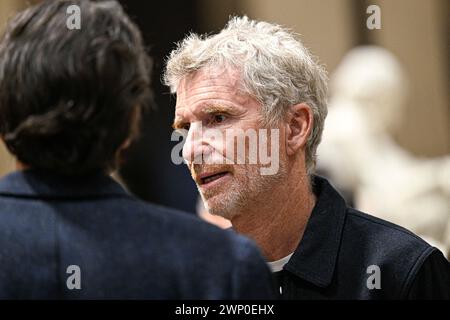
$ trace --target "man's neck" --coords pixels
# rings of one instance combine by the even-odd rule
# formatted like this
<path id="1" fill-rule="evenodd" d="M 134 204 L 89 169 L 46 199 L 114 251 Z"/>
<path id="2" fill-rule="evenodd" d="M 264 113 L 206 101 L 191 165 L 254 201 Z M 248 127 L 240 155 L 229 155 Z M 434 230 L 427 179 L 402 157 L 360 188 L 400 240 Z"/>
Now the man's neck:
<path id="1" fill-rule="evenodd" d="M 268 261 L 273 261 L 278 260 L 294 252 L 299 244 L 304 232 L 309 218 L 315 204 L 315 197 L 311 190 L 309 178 L 305 174 L 299 175 L 288 175 L 286 183 L 279 184 L 270 190 L 270 194 L 262 195 L 261 200 L 257 205 L 243 213 L 235 216 L 232 221 L 233 228 L 238 232 L 254 240 L 258 245 L 263 254 Z"/>

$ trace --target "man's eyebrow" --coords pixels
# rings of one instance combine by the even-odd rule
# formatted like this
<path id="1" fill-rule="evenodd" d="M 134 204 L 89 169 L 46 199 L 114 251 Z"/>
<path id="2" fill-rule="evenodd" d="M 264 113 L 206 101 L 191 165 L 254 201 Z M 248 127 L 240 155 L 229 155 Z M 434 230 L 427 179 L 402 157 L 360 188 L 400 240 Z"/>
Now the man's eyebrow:
<path id="1" fill-rule="evenodd" d="M 202 112 L 207 114 L 218 113 L 227 113 L 233 115 L 239 113 L 237 109 L 237 108 L 230 106 L 219 104 L 213 104 L 215 105 L 211 105 L 205 106 L 202 110 Z"/>
<path id="2" fill-rule="evenodd" d="M 183 129 L 183 128 L 185 124 L 181 118 L 177 117 L 176 117 L 173 122 L 172 127 L 175 130 Z"/>

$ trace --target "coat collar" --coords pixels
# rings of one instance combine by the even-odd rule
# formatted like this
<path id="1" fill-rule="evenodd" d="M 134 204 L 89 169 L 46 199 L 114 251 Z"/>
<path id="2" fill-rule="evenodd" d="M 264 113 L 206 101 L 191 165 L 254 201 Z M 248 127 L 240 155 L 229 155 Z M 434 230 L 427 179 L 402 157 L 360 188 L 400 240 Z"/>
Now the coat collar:
<path id="1" fill-rule="evenodd" d="M 314 175 L 313 182 L 313 188 L 317 201 L 308 222 L 302 239 L 298 247 L 284 269 L 309 282 L 319 287 L 325 288 L 331 283 L 338 255 L 347 208 L 344 200 L 326 179 Z"/>
<path id="2" fill-rule="evenodd" d="M 102 173 L 98 173 L 74 177 L 57 175 L 49 172 L 32 169 L 16 171 L 5 176 L 0 180 L 0 196 L 5 196 L 29 198 L 60 198 L 64 199 L 71 198 L 85 198 L 93 197 L 127 195 L 125 189 L 110 177 Z"/>

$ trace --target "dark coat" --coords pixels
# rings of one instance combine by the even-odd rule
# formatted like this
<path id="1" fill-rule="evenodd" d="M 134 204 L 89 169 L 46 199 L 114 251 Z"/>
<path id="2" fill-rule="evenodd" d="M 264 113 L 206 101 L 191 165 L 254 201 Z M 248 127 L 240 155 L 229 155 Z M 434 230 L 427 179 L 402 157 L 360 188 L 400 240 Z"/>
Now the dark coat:
<path id="1" fill-rule="evenodd" d="M 232 232 L 221 230 L 190 215 L 139 201 L 127 193 L 121 186 L 108 176 L 100 174 L 74 178 L 67 178 L 33 170 L 28 170 L 13 173 L 0 180 L 0 298 L 5 299 L 123 299 L 264 299 L 273 297 L 272 278 L 267 266 L 257 249 L 249 240 Z"/>

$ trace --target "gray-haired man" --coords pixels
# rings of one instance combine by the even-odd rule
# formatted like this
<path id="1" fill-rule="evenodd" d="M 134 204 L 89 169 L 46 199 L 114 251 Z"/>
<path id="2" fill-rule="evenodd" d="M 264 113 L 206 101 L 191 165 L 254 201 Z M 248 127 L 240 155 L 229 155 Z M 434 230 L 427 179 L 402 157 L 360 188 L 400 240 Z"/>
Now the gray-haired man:
<path id="1" fill-rule="evenodd" d="M 440 252 L 407 230 L 347 207 L 343 199 L 326 180 L 314 175 L 315 153 L 320 140 L 326 115 L 327 78 L 324 70 L 290 31 L 270 23 L 252 21 L 245 17 L 231 19 L 227 26 L 218 34 L 207 37 L 189 36 L 173 51 L 168 60 L 165 81 L 177 95 L 174 128 L 186 133 L 183 155 L 207 207 L 210 213 L 224 216 L 231 221 L 235 230 L 250 237 L 258 243 L 279 281 L 283 298 L 353 298 L 360 299 L 441 298 L 450 297 L 450 278 L 449 263 Z M 276 171 L 264 171 L 276 161 Z M 262 161 L 264 154 L 271 156 L 271 163 Z M 244 148 L 238 148 L 239 138 L 246 143 Z"/>

